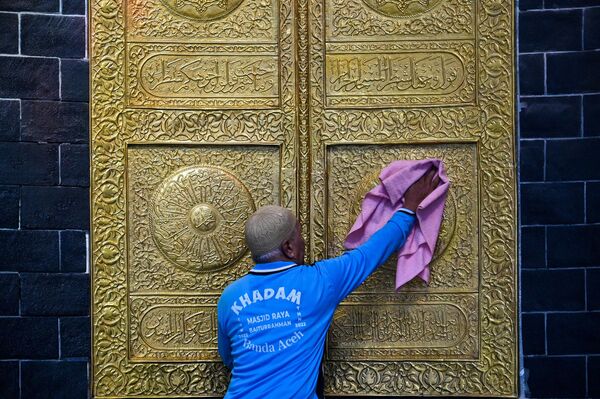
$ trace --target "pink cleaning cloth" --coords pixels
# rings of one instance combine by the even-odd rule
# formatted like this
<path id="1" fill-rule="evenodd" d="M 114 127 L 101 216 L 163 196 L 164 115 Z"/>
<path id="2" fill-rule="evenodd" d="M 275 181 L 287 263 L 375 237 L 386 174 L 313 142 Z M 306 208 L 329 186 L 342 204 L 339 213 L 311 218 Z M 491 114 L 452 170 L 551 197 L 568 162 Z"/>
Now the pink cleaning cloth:
<path id="1" fill-rule="evenodd" d="M 353 249 L 364 243 L 367 239 L 387 222 L 397 210 L 403 206 L 405 191 L 433 166 L 441 180 L 439 186 L 423 200 L 416 211 L 416 222 L 404 245 L 399 249 L 396 276 L 396 290 L 417 276 L 429 284 L 430 275 L 429 264 L 431 262 L 440 228 L 446 198 L 450 183 L 444 169 L 443 162 L 438 159 L 427 159 L 418 161 L 406 160 L 394 161 L 382 170 L 379 176 L 380 184 L 366 194 L 361 206 L 361 211 L 345 240 L 344 245 L 347 249 Z"/>

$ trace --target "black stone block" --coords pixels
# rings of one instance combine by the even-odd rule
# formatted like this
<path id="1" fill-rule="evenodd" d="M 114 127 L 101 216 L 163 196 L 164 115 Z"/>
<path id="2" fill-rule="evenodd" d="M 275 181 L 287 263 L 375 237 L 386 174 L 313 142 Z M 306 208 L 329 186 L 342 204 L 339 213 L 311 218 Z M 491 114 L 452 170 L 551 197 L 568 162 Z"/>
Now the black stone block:
<path id="1" fill-rule="evenodd" d="M 20 138 L 20 104 L 18 100 L 0 100 L 0 141 L 18 141 Z"/>
<path id="2" fill-rule="evenodd" d="M 522 268 L 545 268 L 546 264 L 545 253 L 545 227 L 521 227 L 521 257 L 522 255 L 521 264 Z"/>
<path id="3" fill-rule="evenodd" d="M 60 0 L 42 0 L 44 1 L 36 0 L 2 0 L 0 3 L 0 11 L 23 11 L 46 12 L 58 12 L 60 5 L 59 6 Z"/>
<path id="4" fill-rule="evenodd" d="M 546 180 L 552 180 L 556 181 L 565 180 L 600 180 L 600 168 L 597 163 L 598 157 L 600 153 L 600 138 L 586 138 L 584 139 L 562 140 L 553 140 L 547 142 L 546 153 Z"/>
<path id="5" fill-rule="evenodd" d="M 0 203 L 3 209 L 0 213 L 0 228 L 18 228 L 19 222 L 19 213 L 20 191 L 19 187 L 15 186 L 0 186 Z"/>
<path id="6" fill-rule="evenodd" d="M 19 275 L 16 273 L 0 273 L 0 315 L 5 316 L 14 316 L 19 314 L 19 307 L 20 285 Z"/>
<path id="7" fill-rule="evenodd" d="M 20 394 L 19 381 L 19 362 L 13 361 L 0 361 L 0 398 L 4 398 L 8 399 L 13 398 L 19 398 Z"/>
<path id="8" fill-rule="evenodd" d="M 90 317 L 68 317 L 60 319 L 61 358 L 81 358 L 90 357 L 90 339 L 91 335 L 90 330 Z"/>
<path id="9" fill-rule="evenodd" d="M 584 183 L 527 183 L 521 185 L 521 221 L 523 225 L 550 224 L 563 224 L 584 223 Z"/>
<path id="10" fill-rule="evenodd" d="M 0 53 L 4 53 L 6 54 L 11 53 L 13 54 L 18 53 L 18 43 L 19 39 L 18 35 L 19 29 L 18 24 L 19 26 L 18 14 L 0 13 Z"/>
<path id="11" fill-rule="evenodd" d="M 0 56 L 0 97 L 9 98 L 34 99 L 59 99 L 59 63 L 57 59 L 24 57 Z"/>
<path id="12" fill-rule="evenodd" d="M 90 288 L 89 275 L 85 274 L 65 274 L 21 273 L 21 314 L 29 316 L 84 316 L 89 314 L 89 298 Z"/>
<path id="13" fill-rule="evenodd" d="M 89 98 L 89 78 L 88 74 L 89 70 L 89 65 L 88 61 L 82 60 L 70 60 L 66 59 L 61 62 L 61 92 L 63 100 L 88 102 Z"/>
<path id="14" fill-rule="evenodd" d="M 600 376 L 600 356 L 589 356 L 588 359 L 588 397 L 593 398 L 600 398 L 600 378 L 597 377 Z"/>
<path id="15" fill-rule="evenodd" d="M 0 230 L 0 253 L 3 255 L 0 259 L 0 271 L 27 271 L 38 272 L 45 271 L 49 272 L 58 270 L 59 266 L 59 240 L 58 232 L 52 231 L 32 231 Z"/>
<path id="16" fill-rule="evenodd" d="M 567 97 L 521 97 L 520 104 L 521 106 L 519 114 L 520 120 L 520 132 L 522 138 L 540 138 L 571 137 L 580 135 L 581 106 L 580 99 L 576 96 L 571 96 Z"/>
<path id="17" fill-rule="evenodd" d="M 595 268 L 586 270 L 587 276 L 586 275 L 587 291 L 587 309 L 594 311 L 600 310 L 600 268 Z"/>
<path id="18" fill-rule="evenodd" d="M 61 271 L 66 272 L 85 272 L 87 268 L 86 261 L 87 261 L 86 254 L 86 235 L 84 231 L 74 231 L 69 230 L 60 232 L 61 247 Z"/>
<path id="19" fill-rule="evenodd" d="M 85 0 L 63 0 L 63 4 L 62 11 L 63 14 L 73 14 L 84 15 L 85 13 L 86 4 Z"/>
<path id="20" fill-rule="evenodd" d="M 547 229 L 548 267 L 572 267 L 595 266 L 600 265 L 600 225 L 586 225 L 584 226 L 549 226 Z"/>
<path id="21" fill-rule="evenodd" d="M 537 355 L 545 353 L 545 319 L 544 314 L 537 313 L 539 314 L 522 314 L 522 328 L 523 350 L 523 355 Z"/>
<path id="22" fill-rule="evenodd" d="M 21 399 L 84 399 L 88 397 L 87 383 L 88 377 L 88 363 L 85 361 L 25 361 L 21 363 L 22 393 Z"/>
<path id="23" fill-rule="evenodd" d="M 45 56 L 68 58 L 81 58 L 85 57 L 85 18 L 76 16 L 48 15 L 24 14 L 21 17 L 21 52 L 26 55 Z"/>
<path id="24" fill-rule="evenodd" d="M 50 185 L 58 183 L 58 146 L 53 144 L 22 143 L 14 142 L 0 143 L 0 184 L 27 184 Z"/>
<path id="25" fill-rule="evenodd" d="M 520 140 L 520 182 L 535 181 L 542 181 L 544 178 L 544 141 L 540 140 Z"/>
<path id="26" fill-rule="evenodd" d="M 600 332 L 600 312 L 583 312 L 581 313 L 553 313 L 547 315 L 547 336 L 548 354 L 557 355 L 590 354 L 600 354 L 600 340 L 597 333 Z"/>
<path id="27" fill-rule="evenodd" d="M 543 9 L 543 0 L 520 0 L 518 3 L 519 9 L 522 10 L 539 9 Z"/>
<path id="28" fill-rule="evenodd" d="M 89 195 L 88 189 L 76 187 L 32 187 L 22 187 L 21 192 L 21 225 L 23 228 L 42 229 L 72 229 L 87 230 L 89 227 Z"/>
<path id="29" fill-rule="evenodd" d="M 89 149 L 87 145 L 69 144 L 64 144 L 60 146 L 60 161 L 61 185 L 76 186 L 89 187 Z"/>
<path id="30" fill-rule="evenodd" d="M 529 372 L 528 378 L 526 382 L 530 391 L 529 397 L 534 398 L 581 398 L 585 396 L 586 376 L 586 370 L 585 357 L 525 357 L 524 362 L 524 366 Z"/>
<path id="31" fill-rule="evenodd" d="M 47 317 L 0 317 L 0 358 L 5 359 L 54 359 L 58 357 L 58 319 Z"/>
<path id="32" fill-rule="evenodd" d="M 600 95 L 587 95 L 583 97 L 584 119 L 584 128 L 583 126 L 585 136 L 600 136 Z"/>
<path id="33" fill-rule="evenodd" d="M 587 223 L 600 223 L 600 183 L 596 182 L 592 183 L 586 183 L 586 205 Z"/>
<path id="34" fill-rule="evenodd" d="M 526 312 L 541 311 L 555 311 L 584 310 L 585 306 L 584 277 L 584 270 L 523 270 L 521 275 L 522 279 L 521 296 L 522 294 L 522 310 Z"/>
<path id="35" fill-rule="evenodd" d="M 588 50 L 600 49 L 600 8 L 590 8 L 584 10 L 584 48 Z M 600 5 L 599 1 L 597 5 Z"/>
<path id="36" fill-rule="evenodd" d="M 598 72 L 600 69 L 600 52 L 596 51 L 584 51 L 580 52 L 572 52 L 551 54 L 547 54 L 547 94 L 585 93 L 594 92 L 600 92 L 600 75 Z"/>
<path id="37" fill-rule="evenodd" d="M 519 40 L 521 52 L 552 51 L 559 51 L 582 50 L 582 37 L 581 33 L 582 25 L 582 10 L 552 11 L 527 11 L 519 13 Z"/>
<path id="38" fill-rule="evenodd" d="M 23 141 L 67 142 L 74 143 L 88 143 L 88 118 L 89 112 L 87 103 L 54 102 L 55 101 L 23 101 L 22 106 L 21 137 Z"/>
<path id="39" fill-rule="evenodd" d="M 543 54 L 527 54 L 519 56 L 519 86 L 521 95 L 539 95 L 544 93 L 544 61 Z"/>

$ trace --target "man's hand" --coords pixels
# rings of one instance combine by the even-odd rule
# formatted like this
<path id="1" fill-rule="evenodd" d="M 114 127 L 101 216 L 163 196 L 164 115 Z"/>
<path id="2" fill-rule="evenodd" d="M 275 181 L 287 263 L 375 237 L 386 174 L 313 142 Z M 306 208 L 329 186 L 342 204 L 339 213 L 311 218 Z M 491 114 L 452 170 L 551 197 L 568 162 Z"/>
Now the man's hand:
<path id="1" fill-rule="evenodd" d="M 413 184 L 409 187 L 404 196 L 405 199 L 403 207 L 410 210 L 415 211 L 420 203 L 438 186 L 440 179 L 436 172 L 435 168 L 432 167 L 429 171 Z"/>

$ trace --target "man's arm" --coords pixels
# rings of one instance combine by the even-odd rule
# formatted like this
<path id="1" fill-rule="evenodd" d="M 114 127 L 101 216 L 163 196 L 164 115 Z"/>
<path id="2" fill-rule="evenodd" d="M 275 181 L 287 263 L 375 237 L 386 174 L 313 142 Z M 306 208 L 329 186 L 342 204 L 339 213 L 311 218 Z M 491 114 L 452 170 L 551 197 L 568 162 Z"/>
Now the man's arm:
<path id="1" fill-rule="evenodd" d="M 337 257 L 315 263 L 315 267 L 319 267 L 330 283 L 333 297 L 336 302 L 340 302 L 355 289 L 366 280 L 368 276 L 387 260 L 391 254 L 398 250 L 405 242 L 415 222 L 415 216 L 398 211 L 392 217 L 385 225 L 376 232 L 362 245 Z"/>
<path id="2" fill-rule="evenodd" d="M 315 266 L 320 267 L 323 274 L 328 277 L 334 300 L 340 302 L 365 280 L 375 269 L 386 261 L 390 255 L 404 244 L 414 224 L 416 217 L 407 213 L 414 213 L 419 205 L 438 185 L 440 180 L 433 168 L 409 187 L 404 196 L 404 206 L 409 212 L 397 211 L 386 224 L 370 237 L 368 241 L 359 247 L 336 258 L 318 262 Z"/>

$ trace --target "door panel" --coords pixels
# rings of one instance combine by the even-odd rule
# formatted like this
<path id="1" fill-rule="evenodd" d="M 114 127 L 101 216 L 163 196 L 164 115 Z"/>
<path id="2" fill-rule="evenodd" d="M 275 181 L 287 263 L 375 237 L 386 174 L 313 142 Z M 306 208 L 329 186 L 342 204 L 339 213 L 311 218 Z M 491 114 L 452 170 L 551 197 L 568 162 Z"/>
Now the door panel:
<path id="1" fill-rule="evenodd" d="M 313 182 L 311 188 L 311 248 L 314 259 L 342 253 L 344 238 L 360 210 L 360 200 L 377 182 L 377 173 L 392 160 L 435 157 L 444 160 L 451 183 L 442 226 L 431 267 L 432 279 L 429 286 L 416 280 L 394 293 L 395 257 L 378 270 L 338 308 L 328 338 L 325 372 L 325 393 L 339 395 L 514 396 L 518 394 L 516 280 L 516 214 L 513 107 L 512 3 L 506 2 L 447 0 L 428 1 L 308 0 L 309 30 L 311 162 Z"/>
<path id="2" fill-rule="evenodd" d="M 243 242 L 243 223 L 258 206 L 278 203 L 295 211 L 304 227 L 310 261 L 341 254 L 343 238 L 359 212 L 361 198 L 376 184 L 378 171 L 393 159 L 443 158 L 452 183 L 433 262 L 431 284 L 412 281 L 398 293 L 394 293 L 395 258 L 379 269 L 338 308 L 328 337 L 325 364 L 327 393 L 336 395 L 517 396 L 516 236 L 513 107 L 513 3 L 464 0 L 397 1 L 353 0 L 205 0 L 94 0 L 90 1 L 92 306 L 93 330 L 92 392 L 98 398 L 151 397 L 210 397 L 224 394 L 229 377 L 217 354 L 216 304 L 223 287 L 246 273 L 253 264 Z"/>
<path id="3" fill-rule="evenodd" d="M 93 395 L 98 398 L 215 396 L 225 393 L 229 377 L 217 354 L 216 303 L 225 286 L 246 273 L 253 265 L 243 239 L 243 227 L 249 215 L 262 205 L 279 204 L 298 211 L 298 186 L 296 176 L 298 153 L 294 12 L 291 4 L 274 0 L 183 1 L 161 0 L 93 0 L 90 9 L 91 87 L 92 239 Z"/>

